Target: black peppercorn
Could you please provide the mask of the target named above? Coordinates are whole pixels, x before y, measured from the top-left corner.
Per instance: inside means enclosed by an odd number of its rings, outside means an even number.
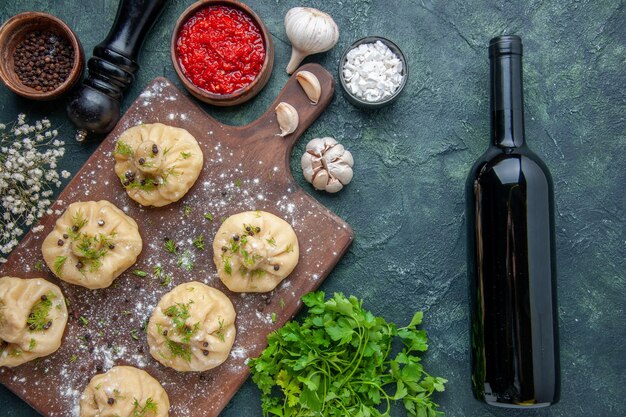
[[[143,158],[139,158],[138,161],[139,165],[144,165],[145,163],[145,159]]]
[[[273,269],[276,271],[278,271],[280,268],[280,266],[278,265],[274,265]]]
[[[140,182],[141,187],[142,186],[145,186],[146,182],[145,178],[144,180],[143,178]]]
[[[74,225],[72,227],[72,231],[75,232],[77,232],[79,230],[78,226]]]
[[[114,244],[110,244],[108,247],[110,251],[111,250],[115,249],[115,245]]]
[[[14,70],[21,83],[40,92],[47,92],[52,91],[61,85],[68,77],[73,66],[74,51],[68,40],[49,31],[33,31],[18,44],[13,54]]]
[[[233,239],[235,242],[239,241],[239,237],[240,239],[239,235],[235,235],[234,234]]]
[[[104,226],[105,222],[103,219],[99,219],[101,220],[98,220],[98,225],[100,226]]]
[[[107,404],[112,405],[115,403],[115,399],[111,397],[109,397],[107,401]]]
[[[251,231],[251,227],[250,226],[246,226],[245,229],[248,233],[249,232]]]
[[[257,226],[255,229],[256,234],[257,233],[260,233],[261,230],[260,227]]]
[[[205,341],[203,344],[203,347],[206,347],[204,348],[208,347],[209,343]]]
[[[52,321],[49,321],[41,327],[45,330],[46,330],[50,328],[52,324]]]
[[[156,155],[157,153],[158,155],[158,148],[156,144],[153,144],[152,147],[152,153]]]
[[[82,261],[78,261],[75,266],[76,266],[77,269],[82,269],[84,267],[84,263],[83,265]]]
[[[207,350],[202,350],[202,352],[204,356],[208,356],[209,355],[209,351]]]
[[[162,333],[164,337],[165,335],[165,338],[168,334],[168,331],[166,330],[165,329]]]
[[[69,235],[67,234],[63,234],[63,238],[66,239],[70,238],[69,237]]]
[[[221,248],[223,253],[224,252],[225,252],[229,249],[225,246],[224,246]]]
[[[45,294],[40,297],[41,301],[46,301],[48,298]]]

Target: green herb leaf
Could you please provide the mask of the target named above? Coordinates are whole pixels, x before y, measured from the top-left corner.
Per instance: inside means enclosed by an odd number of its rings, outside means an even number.
[[[142,270],[136,269],[132,271],[132,274],[139,277],[143,278],[147,277],[148,273]]]
[[[166,287],[170,285],[172,280],[172,277],[169,275],[164,275],[160,284],[161,287]]]
[[[214,218],[213,214],[206,212],[208,213],[204,213],[203,217],[208,220],[212,222]]]
[[[221,342],[225,342],[225,337],[224,320],[220,318],[218,321],[219,324],[218,327],[217,331],[215,332],[218,338]]]
[[[114,153],[119,155],[131,157],[135,154],[133,150],[129,145],[122,141],[118,140],[116,144],[115,150]]]
[[[170,253],[173,254],[177,255],[178,254],[178,250],[174,241],[170,239],[167,239],[164,246],[165,250]]]
[[[196,248],[200,250],[204,250],[205,248],[203,235],[198,235],[195,240],[194,238],[193,244]]]
[[[54,270],[56,274],[56,275],[60,277],[62,273],[63,266],[67,259],[67,256],[58,256],[55,258],[54,265]]]
[[[188,272],[192,271],[195,265],[192,254],[189,250],[185,250],[182,255],[180,255],[177,261],[177,265],[182,268]]]
[[[191,326],[186,323],[186,321],[190,316],[189,310],[192,303],[192,300],[188,303],[178,303],[167,308],[164,312],[165,315],[171,318],[175,330],[178,335],[181,336],[181,340],[184,344],[188,344],[191,340],[191,337],[196,334],[200,327],[200,323],[198,322]]]
[[[133,417],[152,417],[157,415],[158,408],[156,402],[151,399],[153,398],[148,398],[143,406],[140,403],[137,399],[134,399],[133,408],[134,406],[133,413]]]
[[[153,267],[153,273],[156,278],[161,278],[164,273],[163,267],[159,264]]]
[[[43,264],[41,260],[39,260],[35,263],[34,268],[34,269],[38,271],[42,271],[43,269]]]
[[[83,326],[87,326],[89,324],[89,320],[83,316],[81,316],[80,315],[79,320]]]
[[[167,340],[166,344],[172,355],[176,357],[179,357],[188,362],[192,361],[191,360],[191,350],[189,345],[184,344],[176,342],[171,340]]]
[[[52,300],[56,297],[54,293],[50,292],[43,297],[34,304],[27,319],[28,328],[30,332],[36,332],[46,330],[50,327],[52,323],[49,314],[52,307]]]
[[[408,327],[400,328],[364,309],[362,300],[337,294],[327,300],[323,291],[306,294],[302,300],[309,310],[302,323],[292,321],[268,336],[268,346],[259,357],[249,360],[253,380],[262,391],[262,406],[265,416],[334,416],[389,417],[392,402],[402,402],[410,417],[443,417],[431,395],[445,389],[445,378],[431,376],[425,372],[418,353],[427,349],[426,331],[417,329],[424,315],[416,312]],[[391,353],[393,342],[399,338],[405,347],[393,357]]]
[[[423,312],[419,311],[415,313],[410,323],[407,327],[408,328],[413,328],[421,324],[423,319]]]

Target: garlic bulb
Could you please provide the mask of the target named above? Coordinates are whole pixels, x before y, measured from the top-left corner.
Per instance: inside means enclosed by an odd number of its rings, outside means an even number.
[[[307,145],[306,150],[301,159],[301,165],[305,179],[310,183],[318,190],[324,190],[330,193],[335,193],[339,191],[353,179],[353,169],[354,161],[351,153],[334,139],[329,137],[312,139]]]
[[[275,109],[276,114],[278,123],[281,130],[279,136],[283,137],[293,133],[296,129],[299,123],[299,116],[297,110],[291,105],[285,102],[280,102]]]
[[[337,26],[331,16],[315,8],[303,7],[296,7],[289,10],[285,17],[285,25],[286,33],[292,45],[292,53],[290,61],[287,67],[287,73],[292,74],[306,56],[327,51],[334,47],[338,40],[339,36],[339,31]]]

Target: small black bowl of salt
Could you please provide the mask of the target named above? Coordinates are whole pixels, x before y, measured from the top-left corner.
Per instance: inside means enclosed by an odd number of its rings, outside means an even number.
[[[370,36],[358,40],[345,50],[339,64],[339,80],[348,100],[355,106],[368,109],[379,109],[395,101],[405,87],[408,76],[408,68],[405,56],[397,45],[386,38],[375,36]]]

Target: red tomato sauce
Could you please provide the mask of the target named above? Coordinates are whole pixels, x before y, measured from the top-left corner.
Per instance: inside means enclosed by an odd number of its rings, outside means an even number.
[[[251,16],[239,9],[226,6],[208,6],[195,14],[185,23],[177,39],[176,50],[179,62],[186,77],[198,87],[211,93],[224,95],[233,93],[249,85],[261,71],[266,53],[263,38],[260,30]]]

